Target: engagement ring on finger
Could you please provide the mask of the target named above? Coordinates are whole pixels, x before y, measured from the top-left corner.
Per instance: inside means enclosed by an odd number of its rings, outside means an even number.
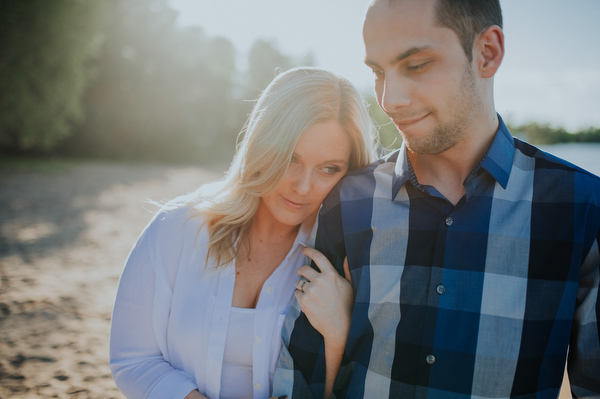
[[[304,284],[308,281],[304,280],[301,280],[299,284],[299,288],[298,289],[303,292],[304,292],[303,289]]]

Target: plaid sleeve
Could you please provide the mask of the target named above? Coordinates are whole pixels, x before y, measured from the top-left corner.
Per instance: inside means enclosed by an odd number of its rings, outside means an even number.
[[[571,339],[569,351],[568,372],[572,392],[575,398],[600,397],[600,298],[599,294],[600,278],[600,255],[599,250],[600,232],[598,232],[595,240],[581,268],[581,272]]]
[[[303,398],[312,399],[313,396],[309,388],[308,384],[301,371],[295,367],[294,360],[289,352],[288,348],[295,323],[301,314],[301,309],[299,304],[294,296],[287,316],[284,322],[282,330],[282,341],[283,343],[277,363],[273,383],[273,396],[287,396],[288,399],[297,398]]]

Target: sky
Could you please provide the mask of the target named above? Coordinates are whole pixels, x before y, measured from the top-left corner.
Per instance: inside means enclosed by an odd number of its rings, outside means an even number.
[[[495,79],[495,93],[496,109],[508,123],[521,124],[533,121],[573,131],[593,127],[600,128],[600,0],[501,0],[504,15],[505,57]],[[296,58],[312,53],[316,66],[328,69],[351,80],[362,93],[372,93],[373,75],[363,62],[365,52],[362,37],[362,25],[369,0],[170,0],[171,6],[179,12],[178,23],[184,26],[194,25],[202,27],[207,35],[227,37],[239,53],[238,67],[242,70],[246,67],[244,60],[253,42],[259,38],[273,41],[281,53]]]

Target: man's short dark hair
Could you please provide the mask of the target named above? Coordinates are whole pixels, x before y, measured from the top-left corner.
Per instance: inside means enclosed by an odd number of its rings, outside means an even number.
[[[502,28],[502,12],[499,0],[437,0],[436,11],[436,15],[437,23],[452,30],[457,34],[469,62],[471,62],[473,57],[472,50],[473,44],[477,36],[490,26],[496,25]]]

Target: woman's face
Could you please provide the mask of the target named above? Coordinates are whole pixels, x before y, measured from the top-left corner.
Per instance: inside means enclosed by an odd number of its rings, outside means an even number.
[[[276,222],[290,226],[296,226],[311,218],[315,218],[322,202],[333,187],[347,173],[351,152],[351,143],[348,135],[337,120],[315,123],[301,135],[295,148],[286,173],[281,183],[273,193],[262,197],[259,207],[259,212],[263,211],[273,217]]]

